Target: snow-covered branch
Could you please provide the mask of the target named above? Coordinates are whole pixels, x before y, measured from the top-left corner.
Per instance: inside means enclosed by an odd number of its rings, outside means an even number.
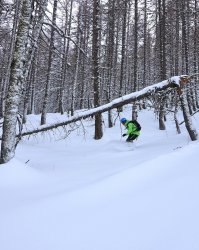
[[[49,131],[47,130],[55,129],[61,126],[65,126],[71,123],[76,122],[80,120],[85,119],[96,114],[105,112],[112,109],[117,108],[135,101],[140,100],[149,96],[153,93],[156,93],[165,90],[169,88],[180,88],[181,84],[187,82],[190,78],[190,76],[174,76],[174,77],[156,84],[149,86],[139,91],[123,96],[112,101],[111,102],[101,106],[83,112],[79,114],[77,114],[69,118],[65,121],[64,122],[45,125],[43,125],[33,130],[26,131],[21,134],[20,136],[25,136],[33,134],[40,132]]]

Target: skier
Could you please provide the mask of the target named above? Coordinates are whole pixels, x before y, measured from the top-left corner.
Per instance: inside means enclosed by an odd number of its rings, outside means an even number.
[[[122,135],[123,137],[128,135],[128,138],[126,140],[127,142],[131,142],[137,138],[140,134],[141,127],[137,121],[129,121],[125,118],[123,118],[120,120],[123,125],[124,125],[127,130],[127,133],[125,133]]]

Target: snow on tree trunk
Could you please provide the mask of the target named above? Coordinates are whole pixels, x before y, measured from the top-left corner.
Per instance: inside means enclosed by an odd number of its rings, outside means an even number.
[[[3,130],[1,150],[1,163],[5,163],[9,161],[13,157],[15,153],[16,139],[16,131],[17,117],[19,105],[23,88],[24,67],[25,65],[26,52],[28,40],[28,35],[31,13],[31,0],[23,0],[21,16],[19,22],[15,45],[14,54],[11,66],[10,78],[6,100],[5,115],[4,114]]]
[[[58,128],[59,127],[63,127],[71,123],[85,119],[92,116],[92,117],[97,114],[100,114],[115,108],[118,109],[118,108],[130,103],[141,100],[150,96],[156,93],[161,92],[167,89],[179,87],[179,81],[180,77],[174,77],[172,78],[164,81],[157,84],[152,85],[141,90],[121,97],[113,100],[111,102],[93,109],[82,112],[80,114],[76,114],[65,121],[64,122],[47,125],[38,128],[30,131],[23,132],[20,136],[25,136]]]

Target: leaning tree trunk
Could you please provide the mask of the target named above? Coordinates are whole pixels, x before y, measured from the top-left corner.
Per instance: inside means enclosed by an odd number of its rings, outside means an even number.
[[[22,11],[21,16],[19,22],[18,29],[14,51],[13,59],[11,65],[10,82],[9,80],[8,93],[6,99],[6,105],[4,118],[3,129],[2,141],[1,150],[1,163],[5,163],[9,161],[13,157],[15,153],[16,139],[16,132],[17,118],[18,110],[21,99],[21,95],[23,88],[23,75],[27,48],[29,27],[31,14],[31,0],[23,0],[22,7]]]
[[[187,101],[185,88],[183,88],[183,85],[187,83],[189,81],[190,77],[180,78],[180,87],[178,87],[178,92],[181,105],[181,106],[183,113],[185,124],[187,130],[189,134],[192,141],[193,141],[197,140],[198,136],[196,129],[194,128],[193,127],[191,119],[191,116],[189,112],[188,105]]]
[[[189,113],[187,99],[185,93],[181,94],[179,98],[180,100],[183,113],[185,124],[187,130],[189,134],[192,141],[198,140],[197,139],[198,135],[196,130],[193,128],[190,114]]]
[[[181,98],[181,104],[184,115],[184,116],[186,123],[186,127],[192,140],[196,140],[197,138],[197,133],[195,129],[193,129],[191,122],[191,118],[188,112],[187,104],[186,102],[186,98],[183,96],[181,96],[182,91],[182,86],[188,82],[192,77],[188,76],[180,76],[177,81],[177,77],[172,78],[168,80],[166,80],[157,84],[152,85],[141,90],[114,100],[109,103],[87,111],[81,113],[81,114],[71,117],[64,122],[52,124],[48,126],[43,127],[30,131],[24,132],[16,136],[25,136],[47,131],[53,129],[55,129],[62,126],[63,127],[71,123],[97,115],[102,114],[102,113],[112,109],[117,108],[117,109],[122,106],[133,102],[136,100],[138,101],[148,97],[155,93],[161,93],[168,88],[169,92],[171,88],[177,88],[178,90],[179,95]]]
[[[46,127],[41,127],[30,131],[24,132],[20,136],[25,136],[35,134],[41,132],[43,132],[63,126],[63,127],[67,125],[86,118],[95,116],[96,114],[100,113],[100,114],[113,109],[117,109],[127,104],[145,99],[149,97],[153,94],[160,93],[168,89],[169,91],[173,88],[179,88],[179,83],[182,79],[185,83],[188,81],[189,77],[187,76],[183,76],[178,78],[180,79],[178,81],[176,77],[166,80],[157,84],[152,85],[141,90],[127,95],[113,100],[109,103],[106,104],[81,113],[69,118],[65,121],[63,122],[44,126]]]
[[[177,133],[180,134],[181,132],[177,116],[178,108],[178,101],[179,101],[177,93],[175,93],[174,102],[175,109],[174,110],[174,119],[176,127]]]

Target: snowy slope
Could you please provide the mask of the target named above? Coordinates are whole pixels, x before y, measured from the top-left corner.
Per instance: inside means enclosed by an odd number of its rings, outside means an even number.
[[[142,111],[138,116],[142,126],[142,132],[138,141],[133,145],[126,143],[121,136],[121,129],[118,119],[115,127],[110,129],[106,127],[106,115],[103,140],[93,141],[93,121],[84,122],[84,129],[80,128],[72,132],[66,140],[59,140],[65,134],[61,130],[55,134],[43,135],[24,140],[18,146],[15,158],[10,162],[0,167],[0,250],[7,250],[110,250],[199,250],[199,218],[198,214],[199,208],[198,194],[199,188],[199,171],[198,162],[199,142],[191,142],[182,124],[182,133],[177,136],[171,116],[166,123],[167,131],[159,131],[157,121],[151,111]],[[29,126],[38,126],[39,117],[35,116],[29,116]],[[199,131],[199,117],[195,116],[192,121]],[[122,115],[130,118],[130,109],[126,108]],[[49,120],[60,119],[59,115],[49,115]]]

